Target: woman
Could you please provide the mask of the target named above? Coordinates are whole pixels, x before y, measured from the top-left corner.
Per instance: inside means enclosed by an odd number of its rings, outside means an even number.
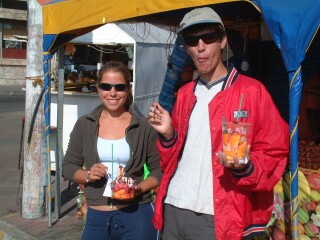
[[[63,164],[63,174],[64,178],[79,184],[85,184],[85,192],[88,208],[86,221],[81,239],[143,239],[148,240],[157,239],[158,233],[152,225],[153,208],[151,190],[158,186],[162,176],[159,165],[159,157],[156,149],[157,133],[151,128],[146,119],[139,117],[130,107],[133,100],[130,83],[131,75],[127,67],[121,63],[112,61],[106,63],[99,72],[97,87],[102,104],[91,113],[82,117],[77,121],[71,134],[68,147]],[[111,183],[116,177],[121,178],[118,171],[134,181],[134,198],[127,200],[118,200],[113,198]],[[150,173],[144,181],[144,164],[146,164]]]

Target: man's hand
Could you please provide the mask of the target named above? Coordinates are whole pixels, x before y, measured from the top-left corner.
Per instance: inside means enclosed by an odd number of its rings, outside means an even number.
[[[246,166],[250,161],[250,144],[247,149],[246,159],[247,159],[246,163],[241,163],[236,155],[234,156],[233,163],[229,161],[228,160],[226,155],[221,152],[221,151],[217,153],[217,156],[221,165],[225,166],[226,168],[237,169],[242,169],[246,167]]]
[[[149,122],[152,127],[161,134],[164,138],[168,140],[172,138],[174,135],[174,130],[172,125],[171,118],[169,112],[162,108],[160,104],[155,102],[150,106],[149,111]]]

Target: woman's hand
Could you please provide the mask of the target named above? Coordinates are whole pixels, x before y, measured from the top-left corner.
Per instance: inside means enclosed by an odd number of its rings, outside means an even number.
[[[161,134],[164,138],[168,140],[172,138],[174,135],[174,130],[172,125],[171,118],[169,112],[162,108],[160,104],[155,102],[154,102],[149,109],[149,122],[152,127]]]
[[[154,189],[159,186],[159,182],[158,181],[155,177],[151,176],[148,176],[148,177],[137,185],[135,185],[131,188],[134,190],[134,196],[136,197],[144,193],[153,189]]]
[[[89,178],[89,182],[94,182],[101,179],[102,178],[104,178],[107,172],[108,168],[104,165],[101,163],[96,163],[91,167],[89,171],[90,171]]]

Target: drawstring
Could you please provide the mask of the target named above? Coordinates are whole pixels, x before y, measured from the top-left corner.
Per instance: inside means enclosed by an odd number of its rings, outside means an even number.
[[[124,224],[120,221],[119,220],[119,219],[115,217],[114,220],[115,218],[115,227],[117,230],[118,226],[122,228],[124,227]]]
[[[111,216],[110,217],[107,223],[107,229],[109,232],[110,235],[111,233],[111,222],[113,218],[114,220],[114,226],[117,230],[119,227],[123,228],[124,226],[124,224],[117,218],[117,214],[115,214]]]

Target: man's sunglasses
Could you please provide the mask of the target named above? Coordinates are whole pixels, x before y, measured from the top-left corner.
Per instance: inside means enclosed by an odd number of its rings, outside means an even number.
[[[217,32],[212,32],[199,35],[195,35],[187,36],[184,38],[184,41],[187,46],[193,46],[191,47],[197,46],[200,39],[206,44],[210,44],[215,42],[222,37],[223,33],[224,32],[219,31]]]
[[[121,92],[126,90],[128,86],[126,85],[128,84],[114,84],[104,83],[100,83],[99,86],[99,88],[103,90],[104,91],[110,91],[112,88],[113,86],[117,92]]]

